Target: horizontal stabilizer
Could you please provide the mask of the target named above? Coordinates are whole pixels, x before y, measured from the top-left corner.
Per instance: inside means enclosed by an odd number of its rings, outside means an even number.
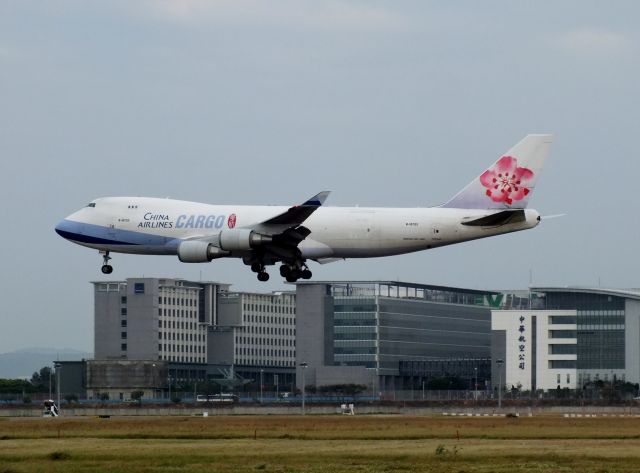
[[[524,222],[526,219],[525,213],[523,209],[515,209],[513,210],[505,210],[486,216],[472,220],[462,222],[463,225],[472,226],[494,227],[512,223]]]

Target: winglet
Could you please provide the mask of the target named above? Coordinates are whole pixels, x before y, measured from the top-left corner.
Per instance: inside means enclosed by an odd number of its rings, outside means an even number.
[[[312,197],[303,203],[302,206],[313,206],[318,207],[322,205],[325,201],[329,195],[330,191],[323,191]]]

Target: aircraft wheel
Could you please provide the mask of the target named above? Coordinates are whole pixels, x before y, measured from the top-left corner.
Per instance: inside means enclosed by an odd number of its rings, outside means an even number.
[[[284,264],[280,266],[279,271],[280,269],[280,274],[281,276],[286,278],[289,273],[290,275],[291,269],[288,265],[284,265]]]
[[[256,273],[260,273],[261,272],[263,268],[261,264],[257,262],[255,262],[251,264],[251,268],[252,272]]]
[[[113,267],[110,265],[103,265],[101,268],[102,273],[105,274],[111,274],[113,271]]]
[[[265,282],[269,280],[269,274],[263,271],[264,272],[259,272],[257,276],[258,280],[262,282]]]
[[[301,277],[306,280],[311,279],[312,275],[312,272],[308,269],[304,269],[301,273]]]
[[[290,273],[290,274],[286,276],[286,281],[290,283],[293,283],[297,281],[297,277]]]

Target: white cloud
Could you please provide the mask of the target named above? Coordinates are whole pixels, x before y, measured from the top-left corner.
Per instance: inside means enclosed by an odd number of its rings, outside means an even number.
[[[586,55],[603,55],[624,53],[632,51],[635,45],[634,41],[629,37],[620,33],[595,29],[580,29],[565,33],[556,38],[556,44],[566,51],[575,54]]]
[[[229,24],[243,23],[261,25],[324,29],[350,29],[387,30],[405,27],[408,23],[408,18],[381,7],[368,4],[336,0],[322,1],[310,1],[278,0],[272,1],[244,0],[151,0],[143,3],[142,13],[151,14],[164,19],[181,22],[211,21]]]

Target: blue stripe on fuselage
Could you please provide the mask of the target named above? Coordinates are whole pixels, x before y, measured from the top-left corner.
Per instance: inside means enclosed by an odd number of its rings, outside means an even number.
[[[174,238],[126,230],[117,229],[96,225],[77,222],[69,220],[63,220],[55,227],[55,231],[61,236],[66,239],[81,243],[105,245],[133,245],[156,246],[164,246],[171,242],[175,242]]]

